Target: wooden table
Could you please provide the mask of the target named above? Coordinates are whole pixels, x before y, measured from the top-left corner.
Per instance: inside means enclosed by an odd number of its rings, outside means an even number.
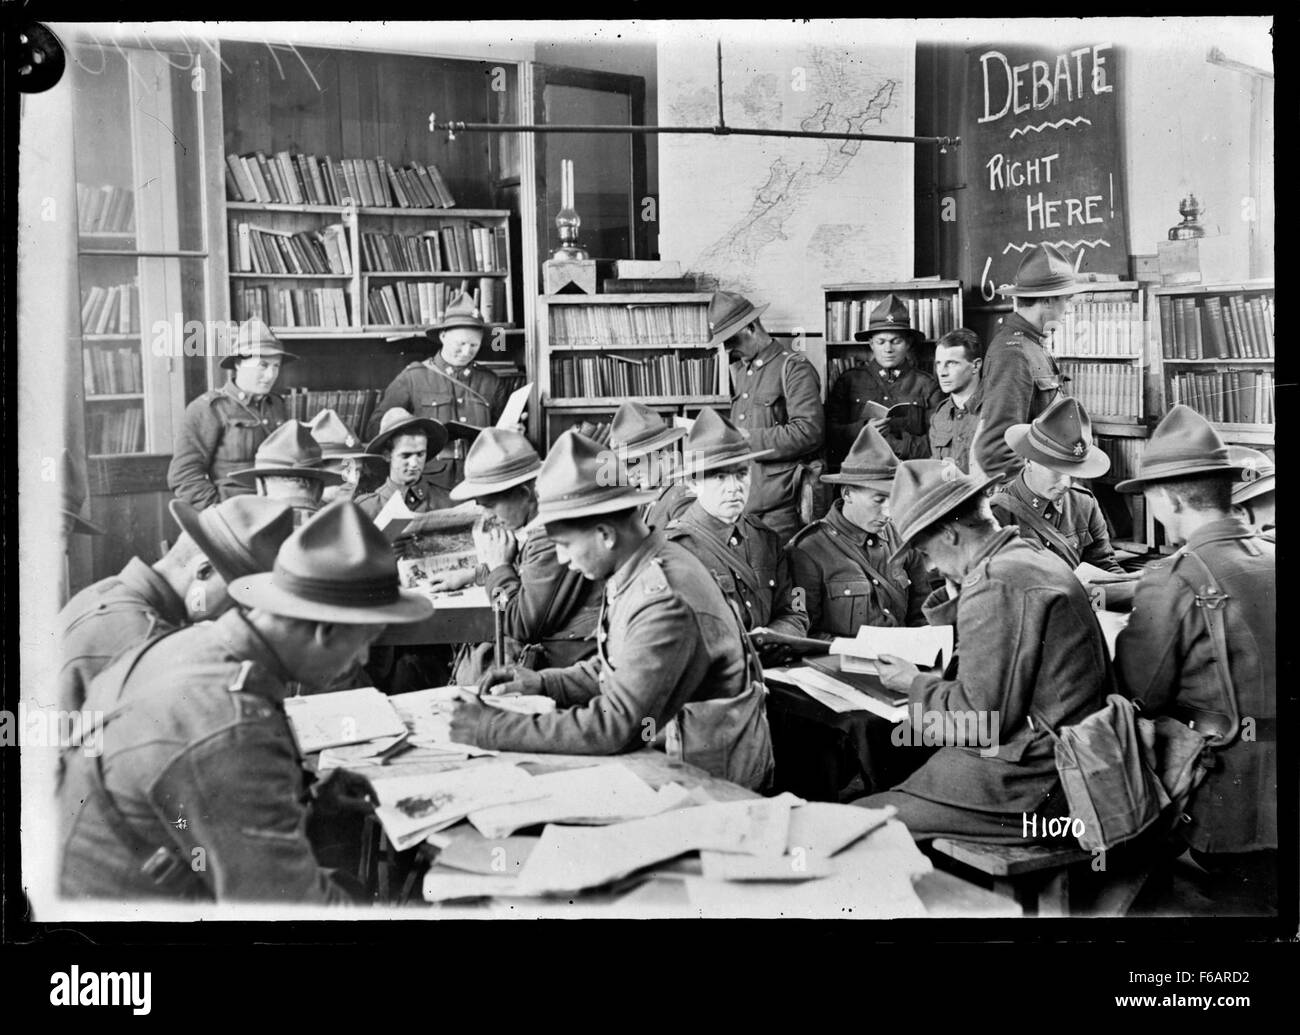
[[[492,642],[494,635],[494,624],[491,606],[484,587],[472,586],[465,589],[452,592],[429,594],[436,610],[430,617],[419,622],[389,625],[375,643],[381,645],[424,645]]]

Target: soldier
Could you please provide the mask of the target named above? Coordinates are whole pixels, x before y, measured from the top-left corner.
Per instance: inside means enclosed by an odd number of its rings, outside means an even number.
[[[940,389],[948,394],[930,417],[929,437],[932,457],[936,459],[952,458],[963,473],[969,473],[972,447],[983,401],[983,384],[981,376],[984,352],[979,337],[968,328],[959,328],[942,336],[935,345],[935,367]]]
[[[1234,486],[1232,494],[1233,514],[1257,532],[1273,534],[1275,526],[1275,466],[1273,460],[1261,451],[1242,446],[1228,446],[1230,456],[1234,463],[1242,469],[1243,482]]]
[[[204,393],[186,407],[183,424],[177,436],[166,482],[175,495],[198,510],[251,489],[230,480],[228,475],[253,463],[256,451],[269,434],[289,419],[283,399],[272,391],[282,366],[299,358],[285,350],[264,322],[254,318],[240,325],[236,350],[221,360],[220,366],[231,371],[231,378],[221,388]]]
[[[776,534],[754,515],[745,512],[750,486],[751,462],[765,454],[751,450],[747,439],[724,417],[706,408],[696,420],[684,442],[685,459],[681,473],[694,499],[680,517],[667,524],[666,538],[685,547],[706,566],[741,615],[745,629],[761,641],[761,634],[768,632],[800,637],[807,633],[808,616],[801,599],[796,598],[789,561]],[[786,652],[771,644],[760,651],[766,661],[785,656]]]
[[[449,302],[443,322],[427,331],[427,336],[438,340],[441,350],[434,356],[409,364],[388,386],[377,404],[369,433],[373,436],[381,429],[381,422],[391,408],[399,407],[416,416],[435,420],[444,426],[453,421],[481,428],[493,425],[501,415],[509,395],[506,385],[490,370],[476,364],[475,359],[480,350],[487,327],[472,297],[461,293]],[[445,437],[438,449],[430,449],[426,469],[429,482],[447,492],[464,478],[465,439],[456,436],[449,442]]]
[[[226,584],[242,576],[270,570],[279,547],[293,530],[293,517],[285,504],[243,495],[198,512],[183,501],[172,500],[168,506],[183,532],[168,552],[151,566],[133,557],[119,574],[100,581],[79,592],[58,615],[64,660],[58,678],[59,708],[76,711],[82,707],[90,681],[119,653],[159,633],[218,616],[231,605]]]
[[[325,488],[322,502],[329,503],[339,499],[352,500],[356,494],[358,484],[368,462],[382,462],[383,456],[365,451],[364,447],[333,409],[322,409],[309,424],[312,436],[320,446],[322,459],[320,465],[323,469],[337,474],[343,479],[340,485]]]
[[[965,477],[951,461],[921,460],[901,463],[889,503],[901,543],[914,545],[946,581],[924,604],[931,625],[956,625],[957,653],[943,675],[923,673],[901,658],[883,657],[878,666],[885,687],[910,693],[910,706],[927,726],[944,729],[944,745],[897,788],[857,800],[865,808],[894,804],[916,841],[951,835],[977,841],[1013,843],[1025,841],[1025,817],[1037,817],[1036,829],[1066,814],[1067,805],[1057,773],[1053,740],[1039,719],[1057,727],[1077,722],[1102,706],[1112,678],[1106,645],[1083,586],[1059,558],[994,523],[984,491],[991,479]]]
[[[600,444],[570,431],[556,441],[537,477],[538,517],[556,545],[558,560],[592,580],[606,581],[595,657],[569,667],[534,671],[494,667],[480,682],[479,690],[547,694],[560,706],[550,714],[522,715],[482,706],[476,699],[458,703],[450,721],[453,741],[504,750],[608,755],[661,743],[672,756],[754,789],[766,786],[773,766],[761,684],[747,679],[747,659],[753,658],[734,612],[706,569],[688,551],[646,528],[638,509],[652,496],[601,475],[607,461]],[[685,711],[689,721],[676,722]]]
[[[827,400],[826,412],[830,430],[830,458],[832,469],[836,469],[863,426],[868,423],[877,428],[899,458],[923,458],[930,455],[928,432],[930,416],[943,400],[936,379],[917,367],[910,351],[923,340],[920,333],[912,329],[906,304],[894,294],[887,294],[874,309],[866,329],[855,333],[855,340],[868,342],[873,356],[865,367],[852,367],[838,377]],[[905,416],[869,418],[867,403],[873,402],[888,408],[904,404],[909,409]]]
[[[764,451],[766,458],[751,469],[752,490],[745,511],[759,518],[785,542],[800,528],[799,501],[804,472],[820,453],[826,431],[817,373],[802,353],[787,351],[765,331],[759,318],[768,305],[756,307],[739,294],[722,291],[715,293],[707,310],[712,345],[723,343],[740,358],[730,366],[732,407],[730,417],[754,450]]]
[[[626,472],[633,487],[657,491],[657,496],[646,508],[643,517],[647,526],[653,531],[661,529],[685,510],[691,502],[690,493],[684,482],[674,477],[679,467],[680,458],[673,445],[686,434],[685,429],[666,425],[655,411],[638,402],[628,401],[621,404],[615,414],[610,430],[609,445]]]
[[[486,587],[490,601],[503,600],[502,617],[511,662],[531,668],[566,667],[595,653],[595,635],[604,583],[594,582],[560,564],[544,526],[534,523],[538,510],[534,482],[543,463],[523,434],[490,427],[480,434],[466,456],[466,480],[451,491],[453,501],[474,500],[495,519],[486,527],[475,526],[474,539],[480,563],[486,570]],[[491,645],[480,645],[470,665],[462,664],[454,679],[459,686],[476,682],[486,668],[483,662]]]
[[[1204,417],[1184,405],[1175,405],[1155,429],[1143,454],[1138,475],[1116,486],[1119,492],[1142,492],[1170,542],[1182,546],[1173,556],[1146,567],[1139,582],[1130,619],[1116,641],[1116,664],[1120,687],[1149,716],[1170,715],[1211,736],[1215,763],[1192,798],[1182,835],[1198,865],[1210,874],[1211,897],[1218,897],[1243,881],[1259,888],[1259,907],[1276,910],[1276,851],[1278,844],[1276,730],[1277,589],[1274,542],[1252,530],[1231,514],[1231,494],[1241,472],[1217,432]]]
[[[96,756],[69,750],[59,797],[63,823],[59,892],[69,898],[335,903],[347,900],[338,875],[320,868],[305,835],[303,769],[282,706],[292,680],[310,686],[327,685],[333,674],[358,663],[386,624],[423,620],[433,607],[420,593],[400,590],[395,558],[383,536],[352,503],[338,502],[301,527],[281,547],[272,571],[232,581],[228,592],[240,605],[211,623],[202,623],[150,640],[119,657],[93,684],[86,706],[106,713]],[[353,781],[337,776],[313,787],[319,805]]]
[[[1054,359],[1042,344],[1052,325],[1058,324],[1069,310],[1070,295],[1082,290],[1071,266],[1055,245],[1043,243],[1026,252],[1018,268],[1015,283],[1000,290],[1014,299],[1026,299],[1001,325],[989,343],[983,368],[984,393],[981,428],[976,438],[974,460],[980,471],[1004,480],[1012,479],[1024,463],[1005,442],[1004,433],[1011,425],[1034,420],[1062,393],[1062,378]]]
[[[1023,538],[1036,541],[1063,559],[1073,570],[1083,561],[1109,572],[1124,574],[1111,547],[1106,521],[1095,495],[1074,480],[1099,478],[1110,469],[1110,458],[1092,443],[1090,418],[1082,405],[1072,398],[1061,397],[1029,424],[1016,424],[1005,431],[1005,442],[1026,462],[1012,482],[1000,485],[991,499],[993,513],[1002,525],[1017,525]]]
[[[381,455],[388,468],[387,480],[376,491],[356,496],[355,503],[373,520],[394,495],[400,492],[407,508],[417,514],[452,507],[454,502],[440,481],[428,472],[426,457],[440,454],[447,442],[447,431],[439,421],[415,416],[400,407],[395,407],[384,412],[379,431],[366,446],[366,452]]]
[[[319,446],[305,424],[296,420],[289,420],[270,435],[257,450],[254,467],[232,472],[229,477],[231,481],[243,486],[256,488],[257,494],[283,503],[293,508],[295,525],[300,525],[320,509],[324,490],[328,486],[337,486],[343,481],[341,476],[321,466],[322,454]]]
[[[841,496],[824,519],[812,523],[795,536],[787,548],[796,588],[802,591],[808,613],[809,635],[817,638],[854,637],[862,625],[893,627],[925,624],[922,606],[930,590],[924,560],[916,550],[903,550],[889,516],[889,496],[899,461],[882,435],[869,424],[864,426],[838,473],[823,475],[821,481],[841,486]]]

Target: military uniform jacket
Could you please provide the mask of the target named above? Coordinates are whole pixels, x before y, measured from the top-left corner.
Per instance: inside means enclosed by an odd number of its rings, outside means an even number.
[[[982,382],[967,400],[965,408],[957,406],[951,395],[946,396],[930,417],[929,434],[931,457],[935,459],[952,459],[963,473],[970,473],[970,462],[976,427],[981,415],[983,400],[983,386]]]
[[[866,533],[843,517],[842,502],[837,500],[825,518],[808,525],[787,545],[796,591],[801,590],[807,607],[810,635],[818,638],[853,637],[862,625],[893,627],[926,624],[922,608],[930,589],[925,561],[916,550],[909,550],[891,564],[889,559],[901,544],[892,525],[886,524],[879,535]]]
[[[1072,485],[1060,499],[1053,503],[1035,495],[1025,482],[1023,472],[1009,484],[1001,486],[991,499],[992,511],[1002,525],[1017,525],[1022,537],[1039,543],[1062,558],[1074,569],[1083,561],[1110,572],[1124,573],[1115,558],[1103,512],[1094,495],[1083,487]],[[1009,499],[1017,500],[1020,510],[1036,516],[1036,520],[1029,520],[1008,503]],[[1054,540],[1052,531],[1058,534],[1060,541]]]
[[[161,575],[138,558],[132,558],[118,575],[104,579],[82,590],[65,605],[59,616],[63,659],[58,678],[58,707],[65,710],[79,710],[83,706],[90,682],[118,653],[147,639],[156,633],[179,628],[187,623],[186,605]]]
[[[730,364],[732,406],[731,419],[747,436],[753,450],[773,449],[769,456],[751,463],[751,490],[745,512],[760,515],[769,511],[795,506],[800,460],[816,458],[822,448],[825,431],[824,415],[817,372],[802,353],[784,351],[775,340],[751,361]]]
[[[541,674],[545,692],[560,706],[548,715],[522,715],[484,707],[472,742],[492,749],[584,754],[614,754],[649,746],[688,702],[736,697],[747,689],[745,659],[735,615],[707,570],[680,545],[668,542],[655,532],[607,582],[597,632],[597,655],[567,668],[545,669]]]
[[[836,470],[867,420],[867,402],[874,402],[890,407],[906,403],[915,403],[908,417],[891,419],[883,436],[899,459],[922,459],[930,456],[928,430],[931,413],[943,402],[944,396],[933,377],[917,368],[910,358],[893,371],[886,371],[873,358],[864,366],[853,367],[841,374],[833,386],[826,407],[830,427],[831,467]]]
[[[788,556],[783,551],[779,537],[756,518],[746,513],[733,525],[725,524],[708,514],[698,502],[694,502],[666,530],[667,538],[684,546],[708,568],[726,596],[736,603],[747,631],[761,627],[794,636],[805,636],[809,627],[806,608],[796,602],[793,592],[794,584]]]
[[[652,530],[662,530],[673,520],[680,516],[694,501],[694,497],[682,481],[675,481],[658,489],[658,497],[644,506],[643,521]]]
[[[960,713],[997,714],[997,749],[994,755],[983,758],[977,746],[944,746],[898,788],[928,800],[978,811],[1008,813],[1033,812],[1058,785],[1053,742],[1037,722],[1029,726],[1031,710],[1056,728],[1075,723],[1103,706],[1112,681],[1107,648],[1084,587],[1058,557],[1020,538],[1014,529],[1001,529],[962,582],[957,600],[948,600],[946,588],[935,591],[924,606],[930,625],[956,623],[957,653],[943,677],[921,673],[912,682],[909,705],[960,721]],[[961,723],[974,732],[973,722]]]
[[[282,706],[288,676],[269,647],[237,609],[212,622],[198,624],[149,642],[137,661],[135,650],[122,656],[93,683],[86,705],[105,713],[100,758],[90,758],[78,748],[65,752],[66,771],[59,792],[63,842],[59,881],[62,896],[118,899],[206,899],[320,903],[347,900],[317,864],[306,837],[303,778],[298,754]],[[97,792],[96,768],[105,793]]]
[[[1276,674],[1277,637],[1275,545],[1235,519],[1222,519],[1197,530],[1178,553],[1145,569],[1139,581],[1129,622],[1118,636],[1115,660],[1122,692],[1138,701],[1148,716],[1170,713],[1187,721],[1180,708],[1228,716],[1223,683],[1215,664],[1209,631],[1196,597],[1204,589],[1204,572],[1184,554],[1193,553],[1205,563],[1227,600],[1221,605],[1229,663],[1240,718],[1253,720],[1252,741],[1244,733],[1215,754],[1217,764],[1194,794],[1189,812],[1192,822],[1185,835],[1191,847],[1204,852],[1240,852],[1277,847]]]
[[[289,418],[285,402],[279,395],[253,396],[237,388],[232,379],[220,389],[206,392],[187,406],[168,469],[167,484],[177,497],[200,510],[235,495],[252,493],[250,489],[227,478],[232,472],[254,466],[256,451],[267,436]]]
[[[454,421],[483,428],[492,426],[500,416],[509,395],[506,385],[492,371],[472,363],[462,368],[451,367],[439,354],[423,361],[410,363],[386,388],[374,411],[368,432],[369,437],[377,436],[383,413],[392,408],[401,406],[417,417],[432,418],[444,424]],[[463,479],[466,442],[459,438],[451,438],[441,452],[427,461],[425,472],[435,484],[449,490]]]
[[[983,389],[982,420],[983,428],[975,444],[975,463],[988,476],[1001,475],[1008,481],[1024,466],[1024,460],[1007,445],[1004,438],[1004,431],[1013,424],[1030,422],[1045,410],[1063,391],[1064,381],[1054,359],[1042,346],[1043,336],[1018,313],[1011,313],[990,341],[982,369]]]
[[[412,485],[400,486],[389,477],[376,491],[354,496],[353,501],[373,521],[395,493],[401,492],[406,506],[415,513],[424,513],[453,507],[457,504],[451,499],[446,490],[426,473]]]
[[[593,654],[596,648],[595,635],[603,593],[603,583],[589,580],[559,563],[554,544],[542,527],[536,527],[527,534],[516,562],[494,568],[488,574],[486,586],[489,599],[495,601],[503,590],[508,596],[503,615],[505,634],[520,645],[541,644],[546,650],[546,664],[550,667],[566,667]]]

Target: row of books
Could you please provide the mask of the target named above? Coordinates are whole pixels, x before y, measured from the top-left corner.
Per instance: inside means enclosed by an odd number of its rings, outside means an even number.
[[[137,346],[120,348],[90,347],[83,349],[83,372],[84,388],[87,396],[111,395],[144,392],[143,381],[142,358],[140,350]]]
[[[289,417],[304,422],[311,421],[322,409],[332,409],[349,429],[359,438],[364,439],[366,428],[381,395],[380,389],[326,390],[311,390],[297,386],[285,391],[285,401]]]
[[[140,313],[138,287],[134,282],[110,286],[93,286],[82,294],[81,324],[84,334],[125,334],[138,332]]]
[[[717,394],[717,361],[714,355],[694,358],[666,354],[635,359],[615,354],[553,358],[551,364],[551,396],[559,398],[660,396],[677,395],[701,396]]]
[[[1137,476],[1145,441],[1137,438],[1096,436],[1093,441],[1111,460],[1110,469],[1104,477],[1108,480],[1121,480]]]
[[[87,452],[91,455],[121,454],[142,452],[144,448],[144,412],[140,405],[121,407],[98,407],[86,414],[86,432]]]
[[[1274,300],[1273,296],[1232,294],[1223,296],[1159,296],[1163,356],[1168,359],[1267,358],[1274,356]]]
[[[347,292],[341,288],[275,288],[261,286],[235,289],[232,293],[234,316],[238,322],[257,317],[273,327],[347,327],[351,325],[351,307]]]
[[[882,293],[851,299],[839,299],[828,301],[826,308],[826,332],[828,341],[852,341],[855,333],[865,330],[869,324],[872,312],[886,295]],[[919,331],[926,340],[933,340],[958,327],[954,300],[950,297],[908,297],[903,300],[907,306],[911,327]]]
[[[398,271],[409,272],[497,272],[505,269],[508,244],[504,225],[495,228],[457,223],[419,234],[403,235],[394,233],[366,232],[361,234],[363,269],[372,272]]]
[[[1057,354],[1135,357],[1142,355],[1144,336],[1140,301],[1122,302],[1075,302],[1051,337],[1049,347]]]
[[[854,367],[866,365],[864,357],[844,356],[833,356],[827,358],[827,386],[833,386],[838,378],[843,374]]]
[[[294,154],[288,151],[275,152],[271,157],[261,150],[246,155],[226,154],[226,180],[229,199],[243,202],[312,205],[418,208],[452,208],[456,203],[435,164],[408,163],[404,166],[395,166],[382,157],[335,160],[328,155],[321,159],[313,154]]]
[[[1067,393],[1077,399],[1094,419],[1102,416],[1121,417],[1133,420],[1139,419],[1142,411],[1142,383],[1141,370],[1135,366],[1122,364],[1062,361],[1058,363],[1062,375],[1069,378]]]
[[[1256,424],[1275,424],[1274,379],[1271,370],[1239,370],[1173,374],[1169,380],[1169,405],[1181,403],[1192,407],[1210,420],[1229,423]]]
[[[342,223],[331,224],[316,230],[290,232],[252,226],[245,222],[231,221],[231,253],[236,271],[272,274],[321,274],[352,275],[350,245],[346,228]]]
[[[109,185],[95,187],[77,182],[78,229],[80,233],[134,232],[134,196],[132,191],[126,188]]]
[[[648,305],[597,305],[581,306],[549,305],[550,347],[643,344],[657,345],[707,343],[710,337],[705,306],[698,304],[652,304]]]
[[[469,280],[463,280],[457,285],[444,281],[428,282],[424,281],[402,282],[372,287],[368,294],[367,323],[386,325],[432,325],[443,321],[449,301],[460,293],[471,294],[485,323],[503,322],[505,313],[504,282],[490,278],[479,278],[478,287],[471,293]]]

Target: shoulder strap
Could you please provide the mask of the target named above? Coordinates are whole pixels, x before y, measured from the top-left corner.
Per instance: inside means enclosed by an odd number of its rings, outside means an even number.
[[[1072,568],[1077,567],[1081,559],[1073,546],[1047,521],[1030,507],[1009,492],[999,492],[994,495],[992,503],[1004,507],[1023,520],[1058,552],[1062,555]]]
[[[1241,725],[1236,692],[1228,662],[1229,657],[1223,615],[1223,610],[1230,597],[1222,592],[1208,565],[1193,550],[1183,549],[1182,557],[1194,560],[1199,569],[1204,582],[1194,596],[1195,605],[1201,612],[1209,634],[1215,667],[1219,673],[1232,731],[1222,743],[1214,746],[1223,746],[1232,741]]]
[[[479,398],[486,405],[491,406],[490,400],[466,383],[459,382],[449,376],[430,361],[425,363],[421,364],[424,368],[434,373],[458,389],[463,389]]]
[[[737,563],[728,545],[700,524],[691,523],[685,526],[680,525],[670,533],[669,537],[674,540],[687,534],[697,536],[716,551],[720,559],[736,578],[742,582],[752,595],[757,596],[761,591],[756,574],[742,564]]]
[[[889,602],[899,617],[900,623],[905,623],[907,614],[907,601],[903,592],[888,579],[885,574],[873,565],[865,551],[839,534],[830,534],[827,539],[852,562],[862,567],[868,576],[875,580],[882,594],[889,598]]]

